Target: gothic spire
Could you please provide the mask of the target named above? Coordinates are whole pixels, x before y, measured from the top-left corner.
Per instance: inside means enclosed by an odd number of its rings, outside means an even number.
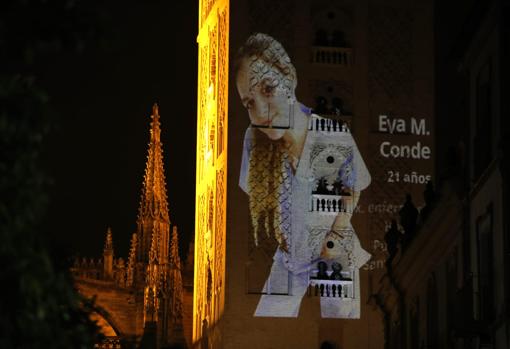
[[[114,251],[113,248],[113,244],[111,228],[109,227],[108,226],[106,237],[105,244],[103,252],[103,277],[106,279],[112,279],[113,275],[113,255]]]
[[[128,258],[127,271],[127,278],[126,283],[128,287],[133,286],[135,279],[136,257],[137,246],[138,238],[136,233],[133,233],[131,239],[130,250]]]
[[[177,226],[173,226],[173,230],[171,242],[170,247],[169,263],[172,268],[181,269],[181,263],[179,253],[179,248],[178,233]]]
[[[156,103],[153,106],[151,118],[150,139],[146,165],[140,205],[139,211],[139,215],[145,215],[149,214],[153,217],[160,217],[169,222],[165,175],[164,174],[162,144],[160,140],[160,133],[161,135],[159,109]]]
[[[174,326],[182,326],[182,315],[183,293],[183,289],[181,269],[181,263],[179,255],[179,250],[178,235],[177,226],[173,226],[173,231],[170,249],[169,263],[170,267],[168,284],[170,285],[172,292],[171,291],[172,297],[170,306],[170,310],[173,315],[174,322]]]
[[[106,238],[105,243],[104,250],[113,250],[113,245],[112,236],[111,227],[108,227],[107,230]]]
[[[149,252],[153,240],[157,241],[157,257],[161,262],[167,259],[167,248],[169,241],[169,229],[170,223],[167,200],[166,185],[163,162],[163,152],[160,137],[161,132],[159,110],[158,105],[154,104],[152,110],[150,129],[150,139],[146,165],[137,222],[139,243],[138,260],[147,263],[149,256]]]

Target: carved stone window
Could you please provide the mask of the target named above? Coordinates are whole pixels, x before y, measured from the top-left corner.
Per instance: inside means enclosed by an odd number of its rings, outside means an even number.
[[[217,44],[218,46],[217,37],[217,26],[215,25],[209,32],[210,53],[209,66],[209,85],[213,87],[213,98],[216,98],[216,94],[217,64]]]
[[[313,36],[311,62],[317,64],[323,64],[350,67],[353,63],[352,47],[350,38],[353,26],[351,19],[352,15],[350,9],[339,6],[332,5],[323,1],[317,1],[312,8],[312,23]]]
[[[214,165],[214,159],[215,159],[214,155],[215,143],[216,132],[214,123],[211,123],[209,128],[208,147],[208,152],[210,155],[210,160]]]
[[[211,189],[209,189],[208,208],[208,224],[207,226],[208,230],[212,232],[213,231],[214,213],[214,197],[213,190]]]
[[[312,22],[312,27],[314,31],[314,46],[345,48],[351,48],[351,39],[353,27],[352,18],[352,10],[349,8],[341,5],[319,0],[313,3],[311,10]]]
[[[353,88],[351,83],[347,81],[337,80],[313,80],[309,82],[310,89],[314,96],[313,112],[324,117],[345,121],[349,127],[353,116]]]
[[[218,69],[218,98],[217,123],[218,127],[217,134],[217,140],[216,156],[219,157],[223,151],[224,147],[224,140],[225,136],[224,132],[224,128],[226,121],[226,110],[227,102],[226,98],[228,74],[227,53],[228,49],[227,36],[228,30],[227,25],[228,25],[225,11],[218,14]]]

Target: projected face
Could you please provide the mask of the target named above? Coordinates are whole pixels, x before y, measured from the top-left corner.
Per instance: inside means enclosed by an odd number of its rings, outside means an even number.
[[[243,105],[247,110],[252,126],[258,128],[271,139],[274,140],[281,138],[290,125],[291,119],[291,110],[290,106],[294,97],[291,78],[266,62],[262,58],[250,57],[242,60],[237,76],[236,85]]]
[[[370,177],[348,127],[340,127],[339,121],[314,114],[295,99],[297,75],[288,55],[281,44],[266,34],[257,33],[248,38],[238,54],[236,84],[242,103],[247,110],[251,125],[245,132],[239,185],[248,195],[251,223],[245,231],[253,236],[253,248],[250,253],[249,275],[255,280],[263,281],[254,286],[254,292],[262,294],[253,315],[264,317],[299,317],[300,304],[307,290],[317,289],[320,294],[321,316],[328,318],[360,318],[359,268],[371,257],[362,248],[350,221],[361,191],[369,185]],[[266,268],[256,268],[271,263],[269,275]]]

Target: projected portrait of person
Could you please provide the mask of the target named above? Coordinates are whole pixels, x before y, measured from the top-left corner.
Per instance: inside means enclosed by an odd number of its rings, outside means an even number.
[[[248,194],[253,243],[258,246],[261,238],[273,237],[277,243],[270,271],[265,283],[254,316],[297,317],[303,296],[312,286],[326,290],[320,298],[322,317],[359,318],[360,314],[359,268],[369,260],[370,254],[363,249],[351,224],[352,213],[357,204],[361,191],[370,184],[370,176],[347,126],[343,122],[314,114],[296,99],[295,93],[298,80],[295,68],[282,45],[269,35],[257,33],[250,36],[239,50],[235,59],[234,70],[236,84],[240,99],[247,112],[250,124],[245,133],[239,183],[241,189]],[[336,268],[335,273],[331,279],[333,262]],[[328,292],[333,288],[339,292]]]

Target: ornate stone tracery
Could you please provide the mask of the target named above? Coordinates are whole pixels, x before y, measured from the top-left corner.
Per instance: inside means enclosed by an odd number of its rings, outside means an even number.
[[[195,269],[194,297],[193,342],[206,341],[216,341],[220,336],[213,333],[222,312],[224,301],[225,236],[226,192],[226,157],[225,150],[227,146],[226,130],[227,126],[228,51],[229,1],[205,1],[200,1],[201,15],[198,39],[199,49],[199,88],[197,124],[197,173],[196,194]]]

